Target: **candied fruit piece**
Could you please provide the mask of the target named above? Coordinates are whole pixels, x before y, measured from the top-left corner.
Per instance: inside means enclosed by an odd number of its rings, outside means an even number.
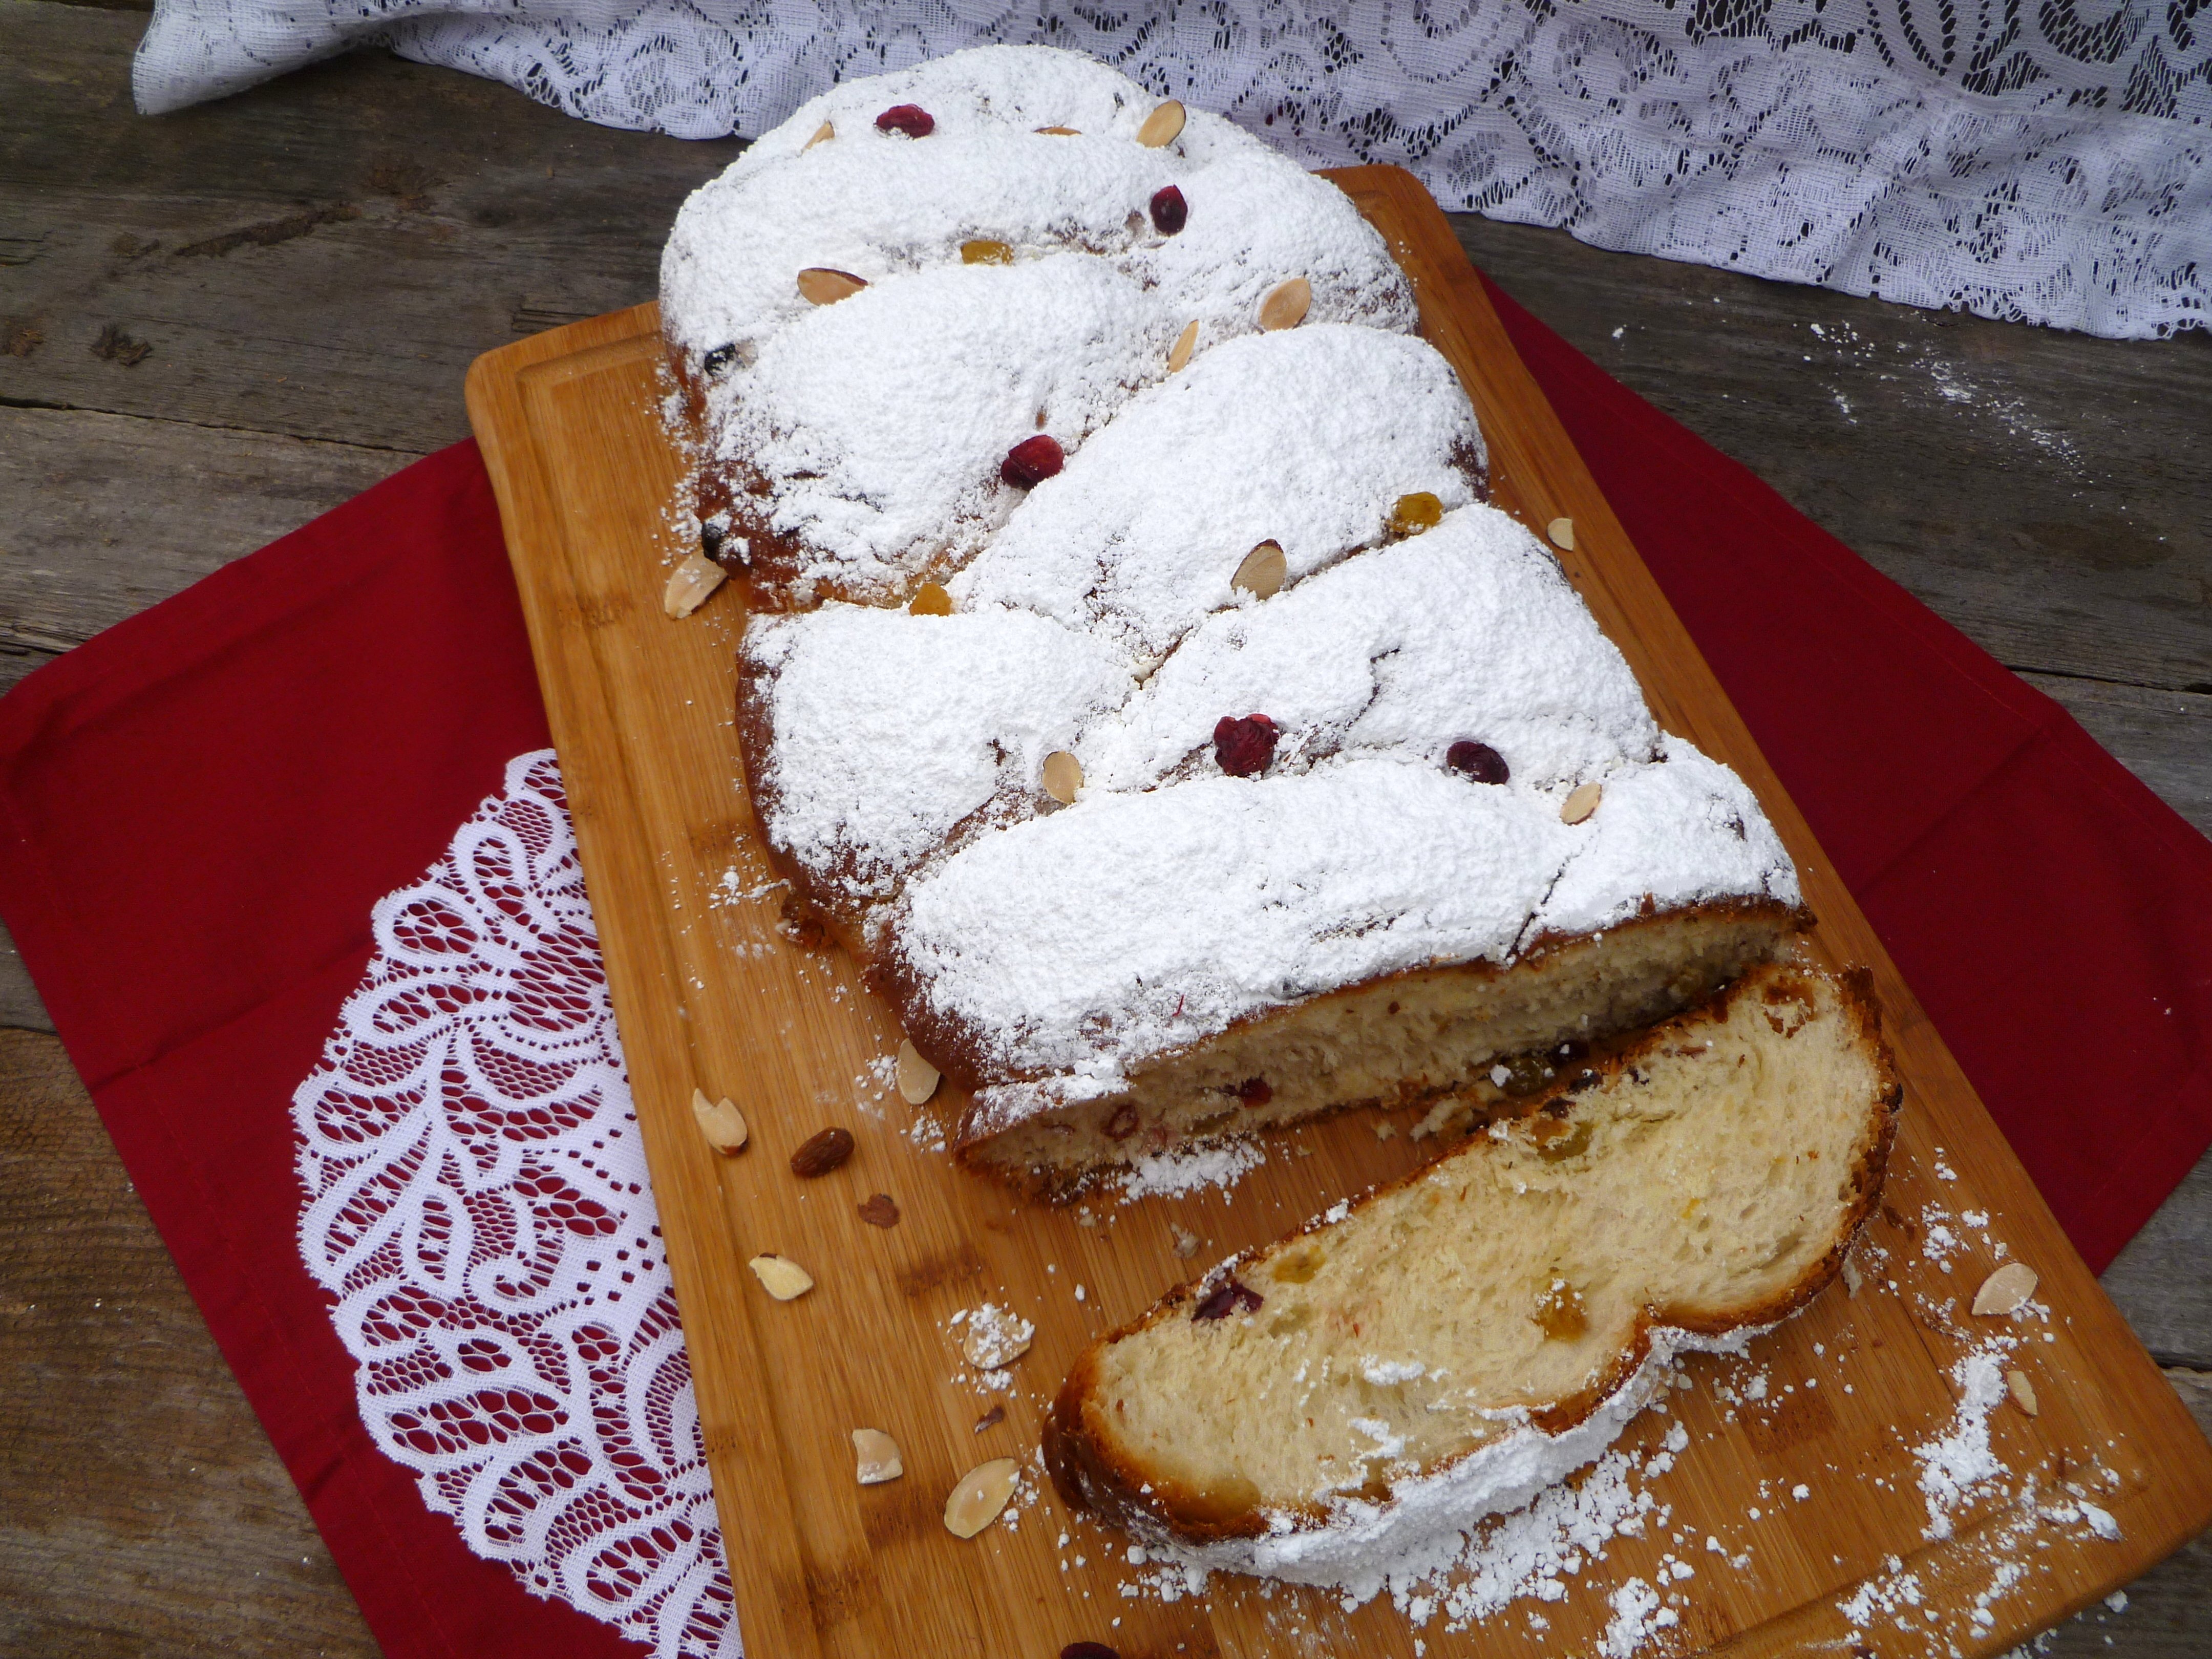
[[[907,104],[890,107],[876,117],[875,125],[878,131],[887,133],[898,132],[912,138],[922,138],[934,131],[934,118],[920,106]]]
[[[1026,489],[1060,472],[1065,462],[1065,455],[1060,445],[1048,434],[1039,434],[1015,445],[1008,453],[1000,470],[1005,483]]]
[[[1004,241],[988,239],[976,239],[965,241],[961,245],[960,254],[963,264],[1003,265],[1013,264],[1014,253],[1011,246]]]
[[[1446,765],[1452,769],[1483,784],[1503,785],[1510,780],[1510,769],[1504,757],[1491,745],[1470,739],[1462,739],[1453,743],[1447,750]]]
[[[1153,194],[1150,200],[1150,216],[1155,229],[1163,235],[1174,235],[1184,228],[1188,216],[1188,206],[1182,193],[1177,186],[1171,185],[1164,187]]]
[[[947,616],[952,614],[953,607],[949,592],[940,583],[927,582],[915,591],[908,605],[910,614],[920,616]]]
[[[1224,716],[1216,725],[1213,739],[1217,760],[1223,771],[1233,776],[1248,776],[1264,772],[1272,761],[1278,732],[1273,720],[1263,714],[1254,714],[1243,718]]]
[[[1200,1301],[1194,1311],[1193,1319],[1199,1322],[1217,1321],[1234,1314],[1256,1312],[1264,1303],[1261,1294],[1231,1276]]]

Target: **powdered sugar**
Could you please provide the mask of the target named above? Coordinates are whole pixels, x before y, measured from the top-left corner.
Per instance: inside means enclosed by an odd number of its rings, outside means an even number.
[[[1227,1188],[1265,1161],[1265,1151],[1249,1138],[1232,1138],[1176,1148],[1135,1158],[1121,1191],[1121,1202],[1129,1203],[1146,1197],[1184,1195],[1207,1188]]]
[[[1951,1374],[1960,1396],[1956,1413],[1947,1433],[1912,1449],[1912,1455],[1922,1465],[1917,1482],[1927,1501],[1929,1520],[1923,1535],[1932,1540],[1948,1538],[1953,1531],[1952,1514],[1971,1496],[2007,1472],[1990,1447],[1990,1415],[2007,1397],[2003,1361],[2019,1346],[2015,1339],[1998,1336],[1970,1351],[1954,1364]]]

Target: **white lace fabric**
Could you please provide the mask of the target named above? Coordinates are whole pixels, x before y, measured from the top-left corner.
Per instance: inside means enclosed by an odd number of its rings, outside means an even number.
[[[2212,301],[2212,7],[2203,0],[1139,0],[1126,8],[816,0],[158,0],[133,72],[139,108],[155,113],[228,93],[357,44],[500,80],[579,118],[685,137],[758,135],[827,85],[984,42],[1044,42],[1089,52],[1159,92],[1231,114],[1314,166],[1390,161],[1412,168],[1446,207],[1571,230],[1586,242],[1906,302],[2136,338],[2206,325]]]
[[[502,789],[460,828],[437,865],[374,908],[376,953],[293,1107],[305,1195],[297,1241],[308,1271],[332,1295],[331,1322],[356,1364],[357,1408],[377,1447],[414,1474],[427,1506],[453,1519],[474,1553],[504,1564],[531,1592],[556,1597],[672,1659],[738,1655],[738,1639],[688,1364],[588,902],[554,754],[544,750],[511,761]]]

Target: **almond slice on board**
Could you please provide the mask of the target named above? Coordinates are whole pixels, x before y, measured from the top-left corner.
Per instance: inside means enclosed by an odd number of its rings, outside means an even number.
[[[720,565],[696,551],[688,555],[672,571],[663,590],[664,613],[672,620],[679,620],[695,612],[726,579],[726,574]]]
[[[1187,325],[1171,348],[1166,362],[1170,374],[1180,372],[1188,362],[1194,352],[1199,332],[1199,323],[1194,319]]]
[[[2039,1404],[2031,1380],[2024,1371],[2014,1368],[2006,1372],[2006,1382],[2008,1394],[2022,1411],[2032,1417],[2039,1415]]]
[[[988,1303],[970,1315],[962,1338],[962,1352],[969,1363],[981,1371],[1002,1370],[1027,1352],[1036,1334],[1034,1324],[1018,1315]]]
[[[903,1472],[899,1446],[889,1434],[878,1430],[865,1428],[853,1431],[851,1436],[856,1455],[856,1474],[858,1483],[866,1486],[886,1482],[898,1478]]]
[[[1263,331],[1274,331],[1293,327],[1304,320],[1311,302],[1311,289],[1308,279],[1301,276],[1289,279],[1273,289],[1261,301],[1258,313],[1258,325]]]
[[[896,1061],[896,1081],[900,1094],[908,1103],[918,1106],[927,1103],[935,1092],[939,1080],[939,1074],[935,1067],[921,1057],[909,1041],[902,1041]]]
[[[2032,1298],[2039,1280],[2036,1273],[2023,1262],[2013,1261],[2000,1267],[1986,1279],[1975,1296],[1971,1310],[1975,1316],[1990,1317],[2008,1316]]]
[[[965,1474],[947,1497],[944,1514],[945,1525],[957,1536],[965,1539],[975,1536],[1003,1511],[1018,1483],[1019,1464],[1012,1458],[1000,1458],[980,1465]]]
[[[726,1156],[734,1155],[745,1146],[749,1130],[740,1111],[727,1097],[717,1102],[709,1102],[701,1090],[695,1088],[692,1103],[695,1116],[705,1138],[715,1151]]]
[[[805,1295],[814,1287],[815,1280],[802,1267],[788,1259],[772,1255],[763,1255],[751,1259],[747,1264],[770,1295],[776,1300],[787,1302]]]
[[[797,284],[799,294],[810,303],[817,306],[833,304],[860,291],[867,285],[865,280],[849,273],[829,268],[807,268],[798,273]]]
[[[1552,520],[1547,528],[1547,536],[1561,550],[1574,550],[1576,544],[1574,524],[1571,518],[1562,516]]]
[[[1169,100],[1158,106],[1147,117],[1138,131],[1137,141],[1146,148],[1163,148],[1175,141],[1182,131],[1187,121],[1187,111],[1179,100]]]

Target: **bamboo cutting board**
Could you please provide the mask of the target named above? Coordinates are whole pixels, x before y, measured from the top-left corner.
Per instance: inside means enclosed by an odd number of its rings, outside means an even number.
[[[1459,369],[1489,441],[1497,503],[1535,526],[1572,519],[1568,572],[1636,671],[1662,723],[1733,766],[1754,787],[1802,870],[1821,958],[1871,968],[1908,1089],[1897,1155],[1857,1294],[1837,1286],[1742,1360],[1692,1360],[1692,1386],[1632,1425],[1625,1446],[1650,1453],[1677,1422],[1690,1437],[1671,1469],[1643,1476],[1658,1514],[1565,1577],[1569,1593],[1452,1630],[1441,1614],[1418,1626],[1382,1597],[1352,1612],[1322,1593],[1216,1577],[1202,1596],[1140,1594],[1121,1539],[1066,1515],[1034,1461],[1042,1413],[1079,1349],[1229,1251],[1267,1239],[1436,1149],[1378,1137],[1366,1114],[1286,1133],[1233,1188],[1053,1210],[959,1173],[934,1144],[959,1107],[948,1091],[920,1112],[899,1099],[889,1072],[900,1035],[841,953],[791,941],[739,775],[732,710],[741,599],[729,586],[682,624],[660,613],[680,465],[658,423],[656,313],[647,306],[538,336],[479,359],[468,379],[468,404],[497,493],[582,852],[678,1298],[747,1652],[769,1656],[1049,1656],[1083,1638],[1139,1656],[1583,1654],[1642,1627],[1649,1653],[1994,1654],[2140,1573],[2212,1519],[2212,1449],[2069,1246],[1651,580],[1505,336],[1443,216],[1411,174],[1373,167],[1331,174],[1385,234],[1415,285],[1425,334]],[[2005,1363],[2030,1378],[2040,1414],[2001,1401],[1989,1422],[2007,1476],[1972,1493],[1935,1540],[1913,1451],[1955,1429],[1953,1368],[1969,1344],[2012,1327],[1966,1310],[2002,1254],[2034,1267],[2049,1313]],[[1012,1521],[963,1542],[940,1523],[945,1494],[969,1467],[1003,1455],[1027,1462]],[[955,1316],[990,1301],[1035,1322],[1036,1343],[1002,1380],[975,1375],[961,1354]],[[737,1158],[715,1156],[693,1123],[693,1088],[742,1105],[752,1142]],[[787,1164],[798,1144],[830,1124],[851,1128],[860,1150],[842,1170],[802,1182]],[[858,1486],[850,1431],[886,1430],[903,1449],[901,1480]],[[788,1304],[769,1300],[743,1264],[763,1252],[795,1258],[818,1285]],[[1665,1604],[1657,1620],[1621,1615],[1633,1579]],[[894,1199],[896,1226],[866,1225],[855,1206],[875,1193]],[[2079,1518],[2082,1496],[2112,1518],[2106,1537]]]

